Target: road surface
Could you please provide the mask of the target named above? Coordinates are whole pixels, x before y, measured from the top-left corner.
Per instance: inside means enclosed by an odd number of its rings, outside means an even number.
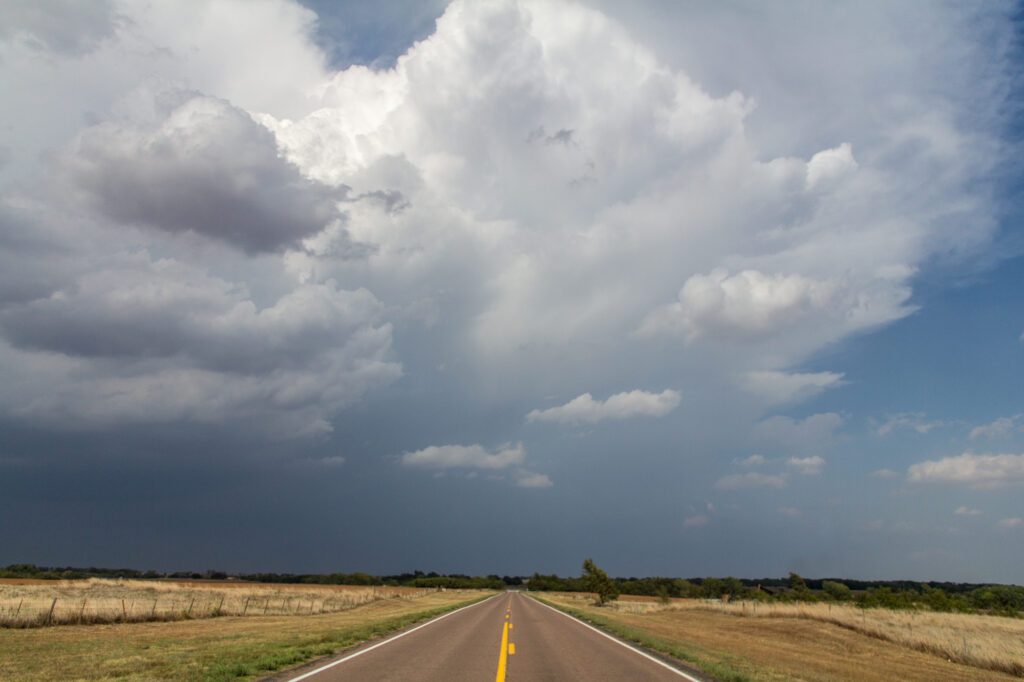
[[[635,649],[566,615],[517,592],[509,592],[445,615],[380,642],[369,644],[286,679],[314,682],[371,681],[486,681],[640,680],[681,682],[712,679],[691,671],[684,672],[660,659]]]

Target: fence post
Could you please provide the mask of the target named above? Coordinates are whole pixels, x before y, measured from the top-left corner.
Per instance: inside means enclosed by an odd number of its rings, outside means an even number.
[[[122,604],[122,608],[123,618],[126,622],[127,618],[127,613],[126,609],[125,600],[123,597],[121,600]]]
[[[79,617],[79,621],[80,625],[83,619],[85,606],[86,606],[87,598],[83,598],[83,601]]]
[[[190,616],[195,600],[195,597],[193,596],[186,614],[188,616]]]
[[[157,606],[157,599],[154,599],[153,608],[152,606],[151,614],[151,618],[155,618],[155,613]]]
[[[242,615],[245,616],[247,611],[247,608],[251,597],[247,597],[244,606]]]
[[[221,611],[224,601],[224,597],[222,597],[215,612],[217,616],[221,615]]]
[[[15,619],[17,619],[21,609],[24,599],[23,597],[19,602],[19,604],[15,615]]]
[[[266,615],[268,607],[269,607],[269,596],[266,601],[265,606],[263,611],[263,615]]]
[[[54,598],[52,603],[46,620],[46,624],[48,625],[52,622],[52,617],[56,602],[57,602],[57,598]]]

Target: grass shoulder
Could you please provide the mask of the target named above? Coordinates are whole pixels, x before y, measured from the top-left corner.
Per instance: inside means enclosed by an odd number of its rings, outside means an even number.
[[[205,682],[254,679],[321,657],[487,598],[495,593],[461,590],[436,593],[414,599],[381,600],[341,612],[298,616],[226,617],[170,622],[121,623],[109,625],[71,625],[45,628],[0,630],[0,679],[18,681],[65,679],[88,680],[178,680]]]
[[[746,670],[754,665],[740,660],[733,654],[723,651],[712,651],[689,642],[656,635],[644,628],[624,623],[614,617],[616,612],[611,609],[594,605],[588,606],[572,606],[551,596],[543,597],[531,592],[529,596],[547,605],[560,610],[579,619],[604,629],[628,641],[667,655],[690,664],[708,675],[724,682],[752,682],[755,678],[751,677]]]

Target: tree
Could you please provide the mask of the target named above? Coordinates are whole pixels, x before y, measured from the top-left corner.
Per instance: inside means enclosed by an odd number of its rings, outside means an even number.
[[[615,583],[609,578],[605,572],[596,567],[592,559],[588,558],[583,563],[583,571],[581,578],[587,586],[588,590],[595,593],[597,597],[597,605],[603,605],[608,602],[616,599],[619,595],[619,590]]]
[[[821,587],[828,596],[837,601],[849,601],[853,598],[850,588],[842,582],[824,580]]]

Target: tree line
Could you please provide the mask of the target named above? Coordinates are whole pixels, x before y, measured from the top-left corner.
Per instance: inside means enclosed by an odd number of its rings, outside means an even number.
[[[948,612],[978,612],[1017,616],[1024,611],[1024,587],[1012,585],[905,581],[869,581],[838,579],[805,579],[794,572],[785,578],[744,579],[734,578],[609,577],[588,558],[579,577],[535,573],[531,576],[475,576],[419,571],[377,576],[361,572],[320,574],[264,573],[232,574],[222,571],[160,573],[150,570],[37,566],[33,564],[13,564],[0,569],[0,578],[59,579],[84,579],[92,577],[114,579],[240,580],[250,582],[300,584],[321,584],[459,589],[485,589],[498,590],[522,586],[533,591],[586,592],[596,594],[600,603],[612,600],[619,594],[649,596],[661,598],[747,599],[766,601],[818,601],[847,602],[866,608],[920,608]]]

